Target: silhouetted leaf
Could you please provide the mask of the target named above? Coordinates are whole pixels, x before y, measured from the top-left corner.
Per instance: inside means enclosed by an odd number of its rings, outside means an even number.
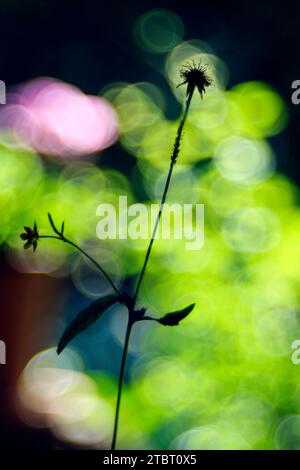
[[[69,325],[64,332],[59,342],[57,349],[57,353],[60,354],[62,351],[71,340],[81,332],[83,331],[96,321],[97,321],[101,314],[102,314],[111,306],[115,303],[119,301],[119,297],[116,295],[108,295],[97,300],[93,302],[87,307],[77,314],[75,318]]]
[[[163,317],[155,320],[158,321],[158,322],[166,326],[174,326],[179,324],[179,322],[189,315],[192,311],[194,309],[195,303],[194,303],[190,305],[181,310],[168,313]]]
[[[57,230],[55,226],[54,222],[50,213],[48,213],[48,218],[51,226],[55,233],[56,231],[57,233]]]

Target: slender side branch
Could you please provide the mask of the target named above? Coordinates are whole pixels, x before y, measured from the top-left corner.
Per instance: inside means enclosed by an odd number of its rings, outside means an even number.
[[[128,350],[129,340],[133,324],[130,313],[129,311],[128,322],[126,332],[121,364],[119,376],[118,388],[118,392],[116,406],[114,426],[113,435],[112,439],[111,450],[114,451],[116,446],[116,442],[118,427],[118,423],[121,400],[123,381],[125,369]]]
[[[179,125],[177,132],[173,150],[169,169],[162,198],[154,227],[145,258],[144,262],[138,281],[136,289],[134,296],[134,301],[136,301],[139,291],[146,269],[156,235],[162,213],[168,192],[173,170],[175,164],[180,150],[180,146],[182,135],[182,133],[188,112],[192,97],[193,96],[194,88],[192,88],[187,96],[184,112]]]
[[[103,268],[94,259],[94,258],[89,255],[89,254],[76,244],[59,233],[58,236],[50,235],[39,235],[39,239],[43,238],[46,239],[55,239],[60,240],[74,247],[75,248],[94,264],[97,268],[107,280],[116,293],[122,298],[123,298],[122,294],[109,276]],[[57,230],[56,233],[58,233]]]
[[[118,425],[123,383],[131,331],[134,323],[141,320],[156,321],[164,325],[171,326],[176,325],[190,313],[194,307],[194,303],[181,310],[168,313],[160,318],[153,318],[149,316],[145,316],[146,309],[135,310],[135,306],[141,284],[145,274],[152,248],[156,235],[169,188],[174,166],[179,154],[183,130],[195,88],[197,88],[202,98],[206,88],[213,82],[206,74],[206,66],[196,65],[193,61],[192,65],[186,65],[180,72],[183,81],[179,86],[187,84],[187,92],[184,110],[179,124],[171,157],[171,161],[159,209],[143,265],[139,276],[135,293],[133,297],[121,293],[105,270],[86,252],[79,246],[64,236],[64,222],[62,223],[60,231],[56,226],[50,213],[48,213],[48,218],[55,235],[39,235],[36,223],[34,223],[34,228],[24,227],[25,232],[19,235],[25,243],[23,248],[27,249],[33,247],[34,252],[36,250],[38,239],[43,238],[56,239],[64,242],[74,247],[95,265],[112,287],[128,310],[128,321],[125,338],[119,375],[118,390],[111,450],[115,450],[118,429]]]

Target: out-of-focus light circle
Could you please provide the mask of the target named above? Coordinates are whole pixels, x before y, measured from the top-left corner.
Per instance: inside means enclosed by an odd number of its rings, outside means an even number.
[[[291,415],[284,418],[281,422],[277,428],[275,436],[275,440],[277,449],[282,450],[300,450],[300,415]]]
[[[18,388],[20,399],[27,409],[37,413],[47,413],[51,401],[67,392],[71,388],[75,386],[80,380],[81,376],[79,372],[83,367],[82,360],[76,353],[69,349],[65,350],[61,357],[58,356],[54,348],[43,351],[34,356],[27,364],[21,375]]]
[[[236,184],[231,180],[226,179],[215,173],[209,189],[209,201],[214,210],[224,217],[226,215],[238,209],[248,207],[254,204],[252,195],[253,187],[244,185]],[[222,196],[226,193],[226,198]]]
[[[272,248],[279,241],[280,235],[280,225],[279,221],[273,212],[266,208],[246,208],[244,209],[239,209],[230,214],[224,221],[222,230],[225,241],[233,250],[248,253],[255,253],[264,252]]]
[[[220,173],[227,179],[244,184],[253,184],[258,183],[267,178],[271,174],[274,164],[271,150],[267,142],[250,140],[239,137],[229,137],[231,138],[224,139],[218,146],[215,153],[215,163]]]
[[[121,132],[131,132],[138,128],[149,126],[159,120],[161,116],[161,112],[149,95],[145,90],[144,86],[139,87],[138,84],[130,84],[125,87],[119,92],[114,101],[114,105],[119,117],[120,121]]]
[[[224,62],[218,57],[212,53],[212,50],[209,45],[201,41],[195,40],[190,40],[181,43],[172,50],[169,54],[166,62],[165,69],[166,74],[175,95],[178,100],[181,101],[186,97],[186,86],[176,87],[183,82],[180,73],[183,65],[192,64],[193,62],[208,66],[207,71],[208,76],[212,79],[212,84],[207,89],[207,93],[210,93],[220,88],[224,89],[228,81],[229,72]],[[192,100],[191,108],[200,106],[201,100]]]
[[[44,350],[34,356],[27,364],[24,370],[24,375],[29,382],[35,380],[35,376],[36,372],[45,369],[53,369],[72,370],[79,371],[83,370],[83,363],[81,357],[74,351],[68,348],[64,352],[61,356],[58,356],[55,348],[49,348],[51,349]]]
[[[110,437],[113,419],[113,412],[111,406],[100,396],[95,382],[81,371],[83,365],[79,356],[68,348],[59,357],[53,349],[40,352],[29,361],[19,378],[18,387],[18,409],[21,419],[31,426],[48,427],[61,439],[78,445],[100,445]]]
[[[287,110],[284,102],[277,92],[268,84],[263,82],[254,81],[239,84],[232,88],[230,93],[233,92],[231,95],[241,112],[239,123],[238,125],[243,132],[254,137],[259,138],[275,135],[284,129],[287,123],[288,117]]]
[[[59,439],[78,445],[92,446],[96,448],[102,448],[107,446],[112,434],[113,415],[113,411],[110,405],[104,400],[94,395],[76,395],[67,397],[61,401],[59,412],[52,421],[51,430]],[[76,410],[75,414],[77,419],[74,423],[74,410]],[[76,411],[83,410],[82,416]]]
[[[138,46],[144,50],[151,53],[165,53],[171,49],[182,40],[184,33],[184,27],[180,18],[174,13],[166,9],[154,9],[140,16],[135,23],[133,30],[133,37]]]
[[[198,201],[200,190],[198,183],[195,176],[192,171],[186,170],[179,171],[173,176],[171,187],[168,194],[168,200],[170,204],[188,204],[195,203]],[[158,201],[162,194],[166,179],[166,174],[160,174],[155,182],[153,187],[151,196],[155,198]]]
[[[222,414],[222,423],[232,429],[236,429],[241,437],[249,444],[253,446],[264,438],[269,431],[272,423],[272,405],[261,398],[259,395],[246,391],[243,393],[237,393],[228,400]]]
[[[46,155],[73,157],[97,152],[111,145],[116,141],[118,134],[118,125],[117,116],[111,104],[103,98],[86,95],[75,87],[55,79],[49,78],[39,78],[18,87],[14,93],[8,95],[8,104],[0,110],[0,128],[10,129],[18,135],[26,143],[39,152]]]
[[[42,273],[43,274],[56,275],[65,265],[67,260],[67,256],[63,246],[58,246],[50,243],[44,251],[40,250],[35,252],[32,250],[12,250],[8,251],[7,256],[10,263],[16,271],[30,273],[38,274]],[[21,248],[19,234],[15,234],[15,239],[10,240],[13,248]],[[66,271],[65,275],[67,275]]]
[[[103,173],[100,168],[93,164],[85,161],[77,161],[71,163],[63,168],[61,172],[59,177],[59,181],[63,184],[66,182],[72,183],[76,187],[80,188],[83,186],[88,189],[92,192],[96,194],[100,191],[105,189],[105,178]]]
[[[191,429],[178,436],[171,445],[170,449],[187,450],[243,450],[250,449],[249,445],[237,432],[226,426],[210,425],[207,425]]]
[[[143,382],[144,392],[150,402],[150,403],[164,407],[169,407],[171,402],[176,407],[183,406],[188,388],[188,378],[183,368],[177,363],[162,358],[152,362],[144,378]]]
[[[217,129],[222,128],[224,122],[228,114],[228,104],[225,92],[217,89],[214,93],[207,93],[205,100],[201,101],[201,106],[191,109],[191,110],[188,116],[188,121],[198,128],[205,130],[209,133]]]
[[[109,293],[111,290],[111,286],[95,266],[85,259],[83,258],[78,258],[78,262],[73,266],[72,279],[78,291],[87,297],[94,298],[98,298]],[[116,279],[118,272],[120,275],[120,266],[115,256],[110,252],[101,249],[99,250],[94,250],[95,258],[101,260],[101,266],[109,273],[113,273]]]
[[[297,310],[283,309],[273,309],[265,313],[258,312],[256,322],[256,337],[259,345],[264,352],[266,354],[271,357],[277,357],[282,356],[287,357],[292,353],[291,345],[295,337],[295,331],[299,330],[300,323],[298,319],[298,315]]]

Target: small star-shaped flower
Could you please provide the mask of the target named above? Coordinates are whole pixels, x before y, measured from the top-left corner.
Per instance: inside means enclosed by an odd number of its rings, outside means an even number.
[[[187,95],[193,92],[196,86],[202,98],[206,88],[212,84],[212,79],[208,77],[207,72],[207,65],[196,64],[193,60],[192,64],[186,64],[180,72],[180,77],[184,80],[179,86],[187,84]]]
[[[33,230],[29,227],[24,226],[25,232],[19,235],[21,239],[27,241],[24,245],[24,249],[28,249],[32,246],[33,247],[33,251],[35,251],[37,247],[37,243],[39,238],[36,222],[34,224]]]

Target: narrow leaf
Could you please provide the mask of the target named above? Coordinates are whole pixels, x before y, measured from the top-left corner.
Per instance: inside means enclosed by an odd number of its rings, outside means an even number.
[[[48,213],[48,218],[51,226],[54,232],[57,233],[57,230],[55,226],[54,222],[50,213]]]
[[[88,328],[92,324],[111,306],[118,301],[119,301],[119,297],[115,295],[108,295],[93,302],[87,307],[77,314],[75,318],[69,325],[64,332],[58,344],[57,350],[57,354],[60,354],[62,351],[71,340],[81,332]]]
[[[195,303],[194,303],[190,305],[181,310],[168,313],[160,319],[156,319],[158,322],[166,326],[174,326],[179,324],[179,322],[189,315],[192,311],[194,309]]]
[[[65,234],[64,233],[64,226],[65,222],[63,220],[61,228],[61,235]]]

